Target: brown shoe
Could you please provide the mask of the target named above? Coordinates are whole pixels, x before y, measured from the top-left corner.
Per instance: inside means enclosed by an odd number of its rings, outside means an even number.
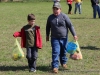
[[[65,69],[67,69],[67,65],[65,64],[64,64],[61,66]]]
[[[53,68],[53,73],[58,73],[58,68]]]
[[[72,11],[68,12],[68,14],[73,14],[70,12]]]

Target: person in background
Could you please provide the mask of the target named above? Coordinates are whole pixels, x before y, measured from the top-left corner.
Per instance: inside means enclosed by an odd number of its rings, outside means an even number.
[[[69,7],[68,12],[68,14],[72,14],[71,9],[72,11],[72,4],[73,0],[66,0]]]
[[[59,0],[53,0],[54,3],[59,2],[61,1]]]
[[[100,17],[100,9],[99,0],[91,0],[91,4],[93,9],[93,17],[95,20],[96,16],[97,11],[98,13],[99,19]]]
[[[78,8],[79,11],[79,15],[80,14],[82,13],[81,8],[82,0],[73,0],[75,3],[75,7],[74,14],[76,14]]]
[[[61,12],[61,6],[59,2],[55,3],[54,3],[52,8],[53,12],[54,13],[50,15],[47,20],[46,27],[46,41],[49,41],[50,32],[51,30],[51,40],[52,54],[52,65],[51,63],[52,67],[52,71],[55,73],[58,73],[59,65],[59,60],[60,62],[60,63],[64,69],[68,69],[67,68],[66,62],[67,64],[66,50],[68,39],[68,31],[69,29],[72,34],[75,40],[77,40],[77,36],[74,28],[73,25],[70,20],[68,16],[65,14]]]
[[[21,37],[21,46],[22,48],[26,48],[26,57],[28,61],[29,71],[30,72],[36,72],[36,64],[38,53],[38,48],[42,48],[42,40],[40,34],[40,27],[35,25],[35,15],[33,14],[28,14],[27,18],[28,22],[28,24],[22,27],[21,30],[22,31],[16,32],[12,35],[15,37]]]

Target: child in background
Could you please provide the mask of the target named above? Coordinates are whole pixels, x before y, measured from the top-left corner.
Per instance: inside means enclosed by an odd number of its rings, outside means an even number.
[[[36,62],[38,54],[38,48],[42,48],[42,40],[40,34],[40,27],[35,25],[35,15],[33,14],[28,14],[27,19],[28,20],[28,24],[22,27],[21,31],[20,32],[16,32],[12,35],[15,37],[21,37],[21,46],[22,48],[26,48],[26,57],[28,61],[29,71],[30,72],[36,72]]]
[[[76,14],[78,8],[79,11],[79,14],[83,13],[81,12],[81,8],[82,0],[74,0],[75,4],[75,7],[74,14]]]
[[[72,4],[73,0],[66,0],[69,7],[68,12],[68,14],[73,14],[71,12],[72,8]]]

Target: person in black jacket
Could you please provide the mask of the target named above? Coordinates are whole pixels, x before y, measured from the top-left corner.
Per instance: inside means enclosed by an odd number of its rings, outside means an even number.
[[[91,2],[93,10],[93,18],[96,18],[96,12],[98,12],[99,19],[100,17],[100,9],[99,0],[91,0]]]

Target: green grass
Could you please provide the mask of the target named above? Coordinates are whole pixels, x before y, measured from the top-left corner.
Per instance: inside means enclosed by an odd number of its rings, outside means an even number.
[[[51,49],[50,42],[46,42],[45,39],[45,29],[47,18],[52,12],[52,6],[53,2],[37,2],[35,3],[0,3],[0,42],[0,75],[14,75],[16,72],[16,75],[53,75],[50,68],[51,58]],[[70,18],[74,26],[78,36],[78,41],[80,45],[83,56],[83,60],[79,60],[77,61],[69,59],[67,64],[69,70],[64,70],[60,67],[59,73],[56,75],[100,75],[100,36],[100,19],[92,19],[92,8],[90,3],[91,2],[86,0],[86,1],[83,2],[82,7],[82,13],[81,15],[77,14],[68,15]],[[27,24],[27,15],[30,13],[34,13],[36,16],[36,24],[40,26],[41,28],[41,32],[43,39],[43,47],[38,53],[37,68],[37,72],[35,73],[30,73],[28,72],[27,59],[25,58],[22,59],[17,61],[13,61],[11,58],[12,51],[14,44],[15,40],[13,36],[12,36],[15,31],[20,31],[20,30],[22,26]],[[62,12],[66,13],[67,14],[68,7],[66,4],[66,2],[61,2],[62,8]],[[69,41],[73,40],[73,38],[71,34],[69,32]],[[72,12],[74,12],[74,2],[73,4],[73,8]],[[20,41],[20,38],[17,39]],[[66,55],[69,57],[69,54]],[[25,53],[25,49],[23,49],[24,51]]]

